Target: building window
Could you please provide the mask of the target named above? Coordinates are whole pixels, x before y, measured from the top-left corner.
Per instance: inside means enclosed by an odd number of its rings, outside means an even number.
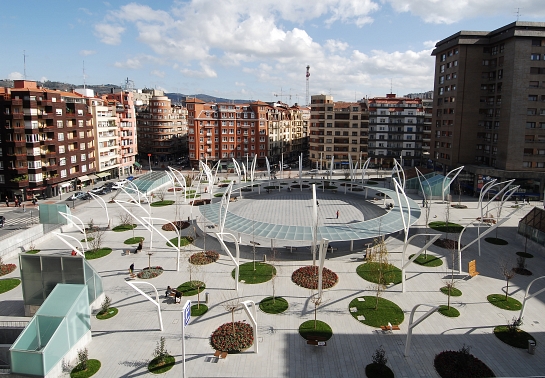
[[[532,166],[532,163],[528,161],[523,161],[523,162],[522,166],[526,168],[528,168]]]
[[[532,53],[531,56],[531,60],[533,61],[537,61],[541,59],[541,54],[537,53]]]
[[[527,115],[536,115],[537,113],[537,109],[535,108],[528,108],[527,111]]]

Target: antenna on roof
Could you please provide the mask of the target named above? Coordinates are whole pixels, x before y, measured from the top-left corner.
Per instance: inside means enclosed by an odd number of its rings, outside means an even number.
[[[520,12],[520,8],[516,8],[516,13],[515,11],[516,15],[516,19],[518,22],[521,15]]]
[[[391,95],[393,93],[392,84],[392,78],[391,78],[390,93]]]
[[[83,59],[83,85],[85,90],[86,88],[86,82],[85,67],[85,63]]]
[[[24,80],[28,79],[27,78],[26,73],[26,50],[23,51],[24,63]]]

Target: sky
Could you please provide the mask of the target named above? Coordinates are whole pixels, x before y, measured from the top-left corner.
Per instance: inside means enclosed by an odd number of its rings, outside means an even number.
[[[393,93],[400,95],[433,90],[434,59],[431,55],[435,43],[461,30],[492,31],[517,20],[524,21],[545,21],[545,7],[542,0],[241,0],[130,1],[27,0],[3,2],[0,16],[3,56],[0,66],[0,79],[24,79],[60,81],[75,84],[123,84],[128,77],[136,88],[154,88],[191,95],[201,93],[225,98],[306,104],[306,67],[310,65],[309,94],[331,94],[336,101],[351,101]]]

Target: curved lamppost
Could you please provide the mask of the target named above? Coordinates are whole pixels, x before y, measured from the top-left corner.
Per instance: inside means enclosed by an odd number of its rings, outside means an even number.
[[[107,221],[107,225],[109,229],[110,226],[110,219],[108,209],[105,201],[99,196],[91,192],[89,192],[90,196],[97,201],[97,203],[105,210]]]
[[[461,166],[448,172],[446,176],[444,178],[442,184],[442,202],[445,202],[445,193],[446,189],[450,187],[451,184],[456,178],[460,173],[463,170],[464,166]],[[446,183],[447,179],[451,174],[453,174],[453,178],[452,176],[447,186]]]
[[[54,232],[54,235],[58,238],[65,244],[68,246],[79,255],[85,258],[84,252],[85,252],[84,248],[80,241],[76,238],[69,235],[63,234],[61,234]],[[68,242],[69,241],[64,238],[69,238],[74,240],[80,245],[81,249],[81,250],[76,247]]]
[[[78,230],[84,234],[85,241],[87,249],[89,250],[89,244],[88,246],[87,236],[85,228],[85,226],[82,220],[74,215],[60,212],[58,213],[74,225]],[[81,226],[81,227],[75,222],[74,222],[72,218],[74,218],[80,222]]]

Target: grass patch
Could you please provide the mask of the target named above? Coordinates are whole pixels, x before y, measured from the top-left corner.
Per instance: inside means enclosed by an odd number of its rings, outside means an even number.
[[[326,323],[320,320],[316,320],[316,327],[314,320],[309,320],[302,323],[299,327],[299,333],[304,339],[309,340],[314,340],[325,341],[329,340],[332,336],[333,332],[330,326]]]
[[[349,312],[353,317],[360,322],[369,326],[378,328],[385,325],[389,322],[393,325],[398,325],[402,323],[404,319],[404,314],[401,308],[393,302],[383,298],[378,297],[378,306],[376,310],[375,309],[377,298],[374,296],[362,296],[364,302],[356,298],[351,301],[349,305],[349,309],[357,308],[355,312]],[[362,315],[366,318],[360,321],[357,317]]]
[[[287,300],[281,297],[275,297],[273,300],[273,297],[266,297],[259,303],[259,307],[263,312],[271,314],[276,314],[281,313],[287,310],[289,306]]]
[[[188,199],[201,197],[200,196],[200,194],[190,194],[186,195],[187,200]]]
[[[194,304],[196,305],[192,305],[190,310],[191,312],[191,316],[201,316],[205,314],[208,310],[208,306],[204,304]]]
[[[83,378],[90,377],[93,375],[100,369],[101,365],[100,361],[95,359],[89,359],[87,362],[87,369],[83,370],[80,364],[77,365],[70,373],[70,377],[73,378]]]
[[[507,310],[516,311],[520,310],[522,305],[519,301],[513,298],[507,296],[507,301],[504,294],[492,294],[487,296],[487,300],[492,304],[497,307]]]
[[[535,338],[531,335],[523,330],[517,329],[514,331],[510,331],[506,325],[494,327],[494,335],[503,342],[513,347],[524,349],[528,348],[528,341],[532,339],[535,343]]]
[[[205,283],[201,281],[195,280],[191,281],[188,281],[178,286],[177,289],[180,293],[181,292],[184,297],[196,295],[204,290],[206,287]]]
[[[451,306],[450,305],[450,309],[445,305],[441,305],[438,310],[438,314],[439,313],[447,317],[458,317],[460,316],[460,312],[455,308]]]
[[[28,254],[35,254],[40,252],[40,250],[38,249],[33,249],[25,252]],[[81,241],[83,242],[86,240],[84,239]]]
[[[255,271],[253,262],[248,262],[240,265],[239,270],[239,282],[243,281],[248,284],[257,284],[269,281],[276,273],[276,269],[271,265],[265,263],[257,262],[255,264]],[[233,269],[231,276],[235,279],[235,270]]]
[[[534,257],[533,254],[525,252],[521,252],[523,251],[519,252],[516,252],[517,255],[525,258],[532,258]]]
[[[485,241],[492,244],[497,245],[506,245],[509,243],[505,240],[500,238],[490,237],[489,238],[485,238]]]
[[[215,192],[214,197],[222,197],[224,193],[216,193]]]
[[[159,207],[168,206],[173,204],[176,202],[173,200],[162,200],[164,201],[159,201],[153,202],[149,205],[152,207]]]
[[[135,224],[129,224],[125,225],[119,225],[112,228],[112,231],[117,232],[122,232],[131,230],[137,227],[137,225]]]
[[[435,267],[440,266],[443,264],[442,260],[438,257],[430,255],[424,255],[422,252],[413,262],[420,265],[428,267]],[[410,259],[414,256],[414,254],[409,256],[409,260]]]
[[[160,357],[157,357],[150,361],[148,365],[148,369],[150,373],[157,374],[161,374],[166,372],[170,370],[175,364],[175,359],[173,356],[167,355],[168,356],[164,357],[164,361],[160,362]]]
[[[166,245],[169,247],[172,247],[171,243],[175,246],[182,247],[190,244],[193,242],[193,238],[189,236],[182,236],[180,239],[180,241],[179,246],[178,243],[178,237],[173,238],[169,240],[170,242],[169,244],[167,241]]]
[[[358,266],[356,271],[358,275],[362,278],[366,280],[374,283],[378,283],[379,279],[378,274],[376,271],[378,267],[379,263],[373,262],[368,262]],[[392,283],[397,284],[401,283],[402,277],[402,273],[400,269],[390,264],[384,268],[384,283],[388,284]]]
[[[450,295],[456,297],[461,296],[462,294],[461,290],[460,290],[456,288],[451,288],[450,291]],[[448,295],[448,289],[445,285],[445,287],[440,288],[440,290],[443,294]]]
[[[82,243],[88,241],[86,242],[90,242],[94,240],[94,237],[87,237],[87,241],[85,238],[80,240]]]
[[[0,280],[0,294],[4,293],[13,289],[18,286],[21,282],[20,279],[12,278],[6,278],[8,279],[4,279]]]
[[[464,227],[458,224],[450,222],[448,224],[442,221],[436,221],[428,223],[428,226],[433,229],[437,231],[449,233],[460,233],[463,229]]]
[[[112,248],[105,247],[97,250],[93,250],[85,252],[85,258],[88,260],[100,258],[104,257],[108,255],[112,252]]]
[[[136,244],[145,239],[144,237],[133,237],[124,241],[124,244]]]
[[[97,313],[96,318],[100,320],[105,320],[110,318],[118,314],[118,309],[114,307],[110,307],[106,313],[101,312]]]

